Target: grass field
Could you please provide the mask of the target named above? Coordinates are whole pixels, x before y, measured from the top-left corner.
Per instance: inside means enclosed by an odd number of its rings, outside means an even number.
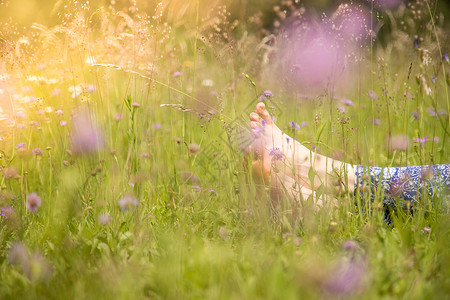
[[[393,166],[449,163],[450,99],[449,29],[444,1],[413,1],[388,8],[369,1],[324,16],[305,5],[272,1],[257,3],[243,1],[213,2],[172,0],[159,3],[83,1],[51,4],[36,5],[36,16],[47,14],[57,21],[44,26],[30,17],[25,28],[12,17],[3,16],[0,28],[0,299],[322,299],[349,298],[372,299],[450,299],[450,239],[449,196],[444,193],[434,199],[425,194],[411,212],[398,209],[389,225],[384,219],[383,195],[356,197],[347,193],[339,198],[340,207],[313,209],[314,198],[297,203],[287,196],[276,203],[271,200],[268,187],[256,184],[242,162],[246,161],[242,149],[250,142],[239,133],[248,129],[248,116],[263,99],[281,129],[316,152],[355,164]],[[0,0],[0,9],[21,7]],[[323,188],[318,188],[317,197],[323,196]],[[247,9],[241,15],[239,5]]]

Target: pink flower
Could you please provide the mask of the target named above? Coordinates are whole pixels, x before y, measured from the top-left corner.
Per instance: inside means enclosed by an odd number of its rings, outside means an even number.
[[[37,147],[37,148],[32,149],[32,151],[31,151],[34,156],[43,155],[43,152],[41,148]]]
[[[28,195],[27,203],[26,206],[28,211],[35,213],[37,212],[39,207],[41,206],[42,202],[41,198],[36,194],[38,193],[32,193]]]
[[[137,207],[139,203],[137,199],[135,197],[128,195],[120,199],[118,202],[121,211],[125,211],[132,208]]]
[[[73,152],[78,155],[92,153],[98,151],[103,145],[103,134],[97,126],[93,121],[91,115],[87,112],[82,112],[75,117],[73,123],[73,130],[71,138],[72,148]]]
[[[182,75],[182,73],[178,71],[177,71],[173,73],[172,77],[174,78],[178,77]]]

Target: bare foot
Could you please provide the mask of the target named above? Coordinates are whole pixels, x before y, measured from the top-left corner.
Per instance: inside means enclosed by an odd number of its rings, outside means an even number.
[[[262,178],[265,183],[269,184],[273,187],[286,189],[293,196],[298,200],[298,196],[308,198],[319,186],[323,185],[326,191],[334,194],[336,189],[341,190],[348,188],[351,193],[353,191],[354,175],[354,167],[352,165],[323,156],[311,151],[298,142],[282,132],[274,123],[263,102],[256,104],[255,112],[250,114],[250,125],[252,129],[252,133],[255,139],[250,149],[255,154],[252,163],[252,167],[253,173],[256,178]],[[311,167],[315,175],[312,183],[309,177]]]

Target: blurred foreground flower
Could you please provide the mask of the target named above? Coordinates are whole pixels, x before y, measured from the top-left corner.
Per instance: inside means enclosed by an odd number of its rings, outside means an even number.
[[[92,153],[100,150],[103,145],[103,134],[96,125],[93,121],[90,114],[86,111],[79,113],[74,119],[73,122],[73,130],[71,138],[72,150],[75,155],[79,155]]]
[[[364,288],[364,284],[367,276],[367,267],[365,262],[361,259],[357,259],[349,260],[345,258],[341,258],[329,274],[326,279],[323,285],[323,289],[328,293],[334,297],[344,296],[348,296],[356,293]],[[353,244],[349,246],[353,248]]]
[[[19,242],[12,245],[12,246],[8,252],[8,256],[10,264],[19,268],[30,280],[35,282],[40,281],[46,280],[50,278],[52,271],[51,266],[47,260],[43,255],[38,252],[35,252],[31,255],[28,250],[24,244]]]
[[[124,211],[137,207],[139,203],[137,199],[134,197],[130,195],[127,195],[120,199],[118,202],[121,211]]]
[[[406,151],[409,149],[410,145],[410,140],[408,136],[406,135],[395,135],[390,138],[390,146],[392,150],[399,151]]]
[[[38,193],[32,193],[28,195],[27,202],[26,206],[28,211],[35,213],[37,212],[39,208],[42,204],[42,200],[41,199],[37,194]]]

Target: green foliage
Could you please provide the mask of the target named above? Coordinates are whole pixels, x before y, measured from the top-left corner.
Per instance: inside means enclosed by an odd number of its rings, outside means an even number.
[[[201,20],[194,29],[187,25],[198,15],[182,15],[190,22],[168,26],[163,19],[178,16],[171,10],[145,17],[137,11],[67,7],[67,13],[58,27],[33,29],[16,36],[13,30],[0,29],[1,56],[0,75],[9,74],[11,80],[1,80],[0,143],[0,208],[0,299],[185,299],[315,299],[323,297],[446,299],[450,293],[450,229],[448,197],[426,198],[412,212],[399,209],[393,213],[391,224],[386,223],[381,193],[373,202],[369,198],[345,194],[338,198],[338,207],[315,208],[312,198],[296,204],[287,194],[275,201],[266,187],[259,184],[242,162],[252,163],[241,150],[242,142],[236,133],[244,128],[262,90],[272,89],[275,96],[265,100],[269,111],[277,117],[277,125],[317,153],[333,156],[344,152],[342,159],[355,163],[389,166],[440,163],[449,163],[448,79],[449,65],[439,52],[449,48],[445,41],[438,50],[435,32],[428,30],[420,49],[414,49],[412,35],[404,42],[405,35],[396,30],[387,45],[361,50],[373,53],[361,66],[357,85],[345,94],[355,104],[342,111],[331,89],[311,99],[299,101],[299,95],[280,85],[266,67],[264,57],[270,57],[272,49],[255,34],[235,34],[246,31],[246,24],[216,23],[214,18]],[[335,294],[328,286],[335,277],[344,277],[339,267],[347,262],[360,263],[362,282],[349,293]],[[99,140],[97,151],[77,153],[73,150],[77,126],[92,126],[88,131],[97,133],[80,139],[87,144]],[[27,208],[27,197],[35,191],[43,201],[35,214]],[[396,135],[407,136],[408,146],[395,148],[386,140]],[[73,118],[87,109],[92,124],[76,124]],[[312,187],[318,176],[311,167],[306,175]],[[428,51],[434,64],[423,64],[423,50]],[[291,121],[307,124],[297,131],[288,126]],[[368,90],[373,90],[380,98],[377,103],[369,99]],[[431,140],[420,145],[412,140],[427,135]],[[321,182],[316,195],[326,197],[325,185]],[[12,123],[3,118],[3,114],[12,116]],[[374,117],[382,122],[374,125]]]

